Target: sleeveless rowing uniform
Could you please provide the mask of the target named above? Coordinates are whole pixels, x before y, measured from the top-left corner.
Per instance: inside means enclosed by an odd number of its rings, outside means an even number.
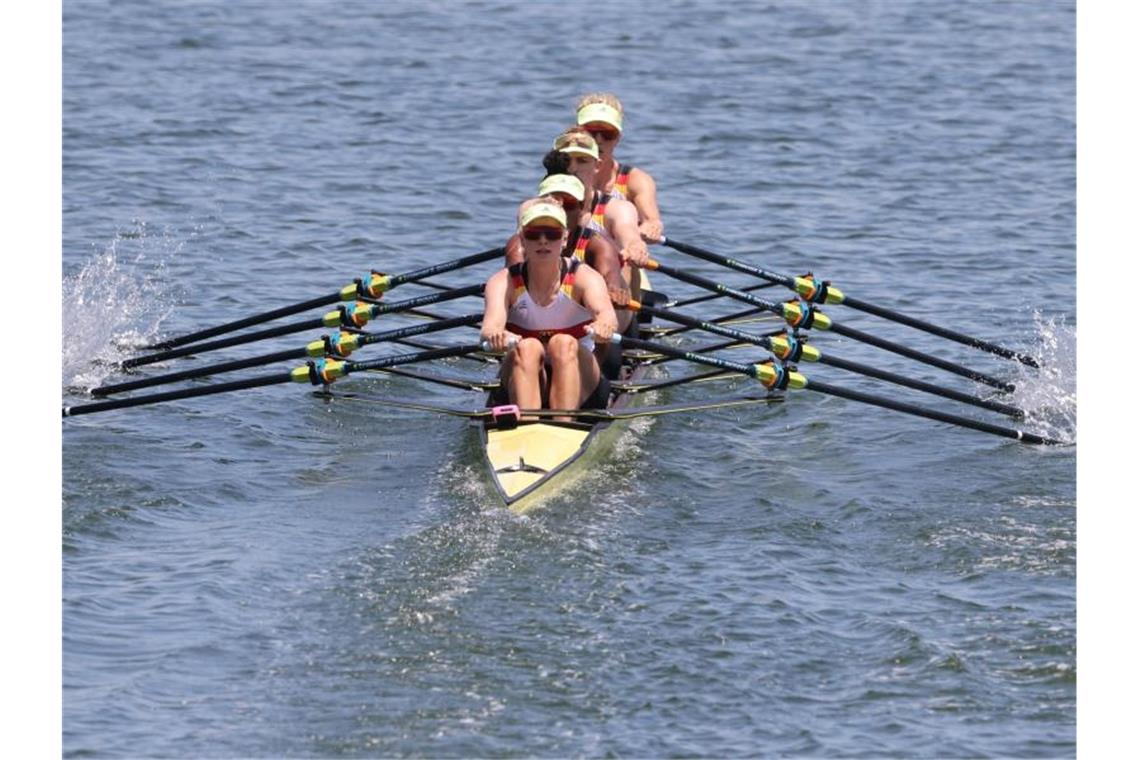
[[[590,227],[576,227],[574,231],[571,235],[563,252],[564,257],[569,256],[581,261],[585,261],[587,253],[588,245],[590,239],[595,230]]]
[[[596,193],[591,211],[591,216],[587,227],[598,232],[605,232],[605,210],[607,205],[612,198],[612,195],[608,193]]]
[[[593,335],[585,329],[594,319],[593,313],[573,299],[573,287],[576,273],[581,261],[576,258],[563,258],[560,263],[562,275],[560,288],[550,304],[541,307],[532,297],[527,289],[527,271],[525,262],[521,262],[510,267],[509,274],[514,290],[514,299],[507,313],[507,329],[521,336],[538,338],[545,343],[555,334],[569,334],[578,339],[580,345],[590,351],[594,349]]]
[[[611,190],[611,194],[626,200],[630,200],[629,187],[629,178],[630,174],[635,167],[627,164],[619,164],[617,170],[615,179]]]

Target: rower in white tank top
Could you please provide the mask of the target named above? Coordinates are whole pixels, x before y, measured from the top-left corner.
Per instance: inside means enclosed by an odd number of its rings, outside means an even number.
[[[579,344],[592,352],[594,348],[593,336],[586,328],[595,318],[592,312],[572,298],[575,274],[581,262],[576,258],[563,257],[560,264],[562,275],[559,289],[552,302],[544,306],[537,303],[527,289],[525,262],[510,267],[510,278],[513,288],[512,299],[507,316],[507,329],[523,337],[533,337],[545,341],[555,334],[565,333],[577,338]]]

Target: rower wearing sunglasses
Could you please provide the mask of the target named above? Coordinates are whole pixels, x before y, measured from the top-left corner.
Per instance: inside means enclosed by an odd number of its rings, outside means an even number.
[[[632,202],[637,209],[639,220],[639,232],[644,240],[651,243],[660,241],[663,236],[663,227],[657,202],[656,184],[651,175],[639,168],[618,162],[614,155],[614,151],[621,139],[623,128],[623,108],[617,97],[611,93],[592,93],[579,98],[576,109],[577,124],[587,130],[596,141],[599,151],[599,165],[595,185],[599,192],[616,195]]]
[[[519,208],[518,227],[525,260],[493,274],[486,283],[482,336],[494,351],[505,351],[501,380],[510,402],[524,409],[549,408],[555,409],[604,408],[609,390],[594,353],[595,342],[608,343],[616,327],[616,318],[604,280],[592,267],[576,258],[561,255],[568,236],[566,212],[552,195],[530,199]]]
[[[570,158],[567,154],[552,150],[544,158],[543,163],[548,175],[539,183],[537,195],[551,195],[561,203],[568,219],[568,237],[563,256],[573,256],[586,262],[602,276],[606,283],[613,303],[617,308],[618,330],[623,332],[632,320],[632,313],[619,307],[627,305],[631,297],[628,283],[622,274],[622,260],[617,246],[609,234],[588,224],[584,224],[581,212],[586,195],[585,186],[577,177],[569,173]],[[508,266],[523,260],[522,244],[516,232],[506,243],[506,261]]]

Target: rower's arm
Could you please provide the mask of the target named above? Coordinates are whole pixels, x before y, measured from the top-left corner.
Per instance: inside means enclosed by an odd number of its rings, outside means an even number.
[[[626,305],[630,297],[629,287],[622,275],[622,262],[619,250],[610,236],[603,232],[596,232],[590,237],[587,250],[587,262],[603,279],[606,285],[612,302],[618,305]]]
[[[524,260],[524,254],[522,244],[518,233],[516,231],[509,239],[505,245],[506,254],[505,265],[509,267]]]
[[[617,327],[617,318],[611,302],[605,281],[597,271],[587,265],[581,265],[575,275],[575,288],[581,292],[581,303],[593,313],[595,318],[590,326],[594,334],[595,340],[608,343]]]
[[[507,302],[509,281],[508,270],[504,268],[492,275],[488,280],[484,289],[484,312],[480,331],[482,339],[490,342],[492,349],[498,351],[506,350],[510,335],[506,329],[508,306]]]
[[[657,201],[657,191],[655,183],[651,175],[641,169],[635,168],[630,173],[628,183],[630,199],[636,208],[640,219],[639,230],[641,236],[646,242],[655,243],[660,241],[663,236],[663,225]]]
[[[637,211],[633,204],[619,197],[614,197],[606,204],[605,215],[605,226],[620,248],[620,255],[623,260],[638,266],[645,266],[649,259],[648,250],[639,233]]]

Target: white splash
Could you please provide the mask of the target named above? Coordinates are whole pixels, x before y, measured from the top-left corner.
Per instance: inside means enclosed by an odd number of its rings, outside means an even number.
[[[1038,369],[1018,364],[1020,371],[1014,382],[1017,387],[1011,403],[1027,412],[1023,427],[1063,441],[1075,443],[1077,407],[1076,372],[1076,329],[1058,317],[1047,318],[1035,311],[1034,316],[1035,337],[1033,355],[1040,365]]]
[[[151,342],[158,334],[160,325],[176,305],[164,274],[165,262],[182,248],[184,241],[175,238],[167,231],[152,233],[144,222],[137,222],[133,230],[117,233],[103,251],[95,255],[77,272],[64,278],[62,289],[62,318],[63,336],[62,381],[65,388],[90,388],[98,385],[114,371],[113,366],[130,348]]]

